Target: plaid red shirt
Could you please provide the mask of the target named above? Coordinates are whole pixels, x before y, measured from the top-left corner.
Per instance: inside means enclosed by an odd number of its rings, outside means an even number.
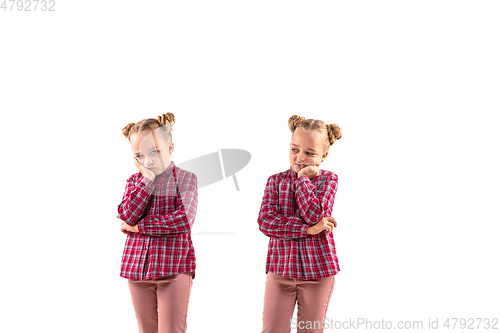
[[[118,207],[119,217],[129,225],[137,224],[139,232],[127,235],[122,259],[120,276],[125,278],[142,280],[188,272],[192,273],[194,279],[196,263],[194,249],[191,238],[191,228],[195,218],[197,207],[197,179],[194,174],[176,167],[173,161],[161,175],[157,175],[153,183],[139,172],[134,174],[128,178],[124,194],[121,202]]]
[[[314,235],[307,234],[307,228],[317,223],[324,217],[332,217],[332,210],[338,182],[338,176],[330,171],[320,170],[319,175],[311,180],[305,176],[297,178],[297,173],[290,166],[290,170],[272,175],[268,179],[263,198],[258,219],[259,227],[264,234],[270,237],[267,256],[266,273],[271,272],[281,276],[306,280],[322,278],[337,274],[340,270],[336,253],[333,233],[328,234],[324,231]]]

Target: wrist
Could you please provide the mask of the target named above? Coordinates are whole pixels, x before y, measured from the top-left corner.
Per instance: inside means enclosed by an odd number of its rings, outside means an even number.
[[[314,226],[309,226],[307,229],[307,234],[311,234],[312,235],[314,231]]]
[[[154,178],[153,178],[150,176],[143,175],[143,178],[149,180],[149,181],[154,182]]]
[[[152,193],[156,185],[154,181],[152,181],[148,178],[144,176],[141,179],[139,184],[141,184],[141,190],[145,191],[148,193]]]

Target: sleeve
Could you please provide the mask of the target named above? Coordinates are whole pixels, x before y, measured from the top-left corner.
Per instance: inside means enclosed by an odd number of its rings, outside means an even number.
[[[323,217],[330,216],[334,201],[335,195],[337,191],[338,181],[337,175],[332,173],[328,173],[324,180],[319,183],[317,191],[318,195],[315,194],[315,187],[308,177],[300,177],[295,180],[295,198],[298,205],[301,216],[307,224],[312,225],[320,221]]]
[[[198,199],[197,188],[197,177],[192,173],[186,173],[186,176],[182,179],[179,190],[180,194],[176,199],[176,209],[172,214],[159,215],[147,215],[146,217],[139,221],[138,226],[139,233],[146,234],[153,236],[165,236],[189,232],[191,229],[195,219],[197,208]]]
[[[135,225],[141,218],[144,214],[151,196],[154,191],[155,184],[146,177],[137,178],[135,174],[128,178],[122,201],[118,206],[118,217],[130,225]]]
[[[276,177],[272,176],[268,178],[268,179],[259,214],[258,221],[260,231],[267,236],[288,239],[306,237],[308,236],[307,231],[308,225],[303,222],[301,218],[297,217],[287,217],[278,213],[278,198]]]

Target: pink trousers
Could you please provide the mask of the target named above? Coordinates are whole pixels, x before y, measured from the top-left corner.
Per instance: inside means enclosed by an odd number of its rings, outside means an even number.
[[[323,333],[323,325],[322,325],[334,287],[335,281],[335,276],[312,280],[302,280],[280,276],[268,271],[266,280],[264,300],[263,321],[263,326],[262,333],[287,333],[291,332],[291,325],[297,328],[297,333]],[[296,322],[292,321],[292,317],[296,303],[298,304],[297,317]]]
[[[186,332],[187,324],[187,312],[192,284],[192,275],[189,273],[183,273],[165,277],[159,277],[146,280],[138,280],[128,279],[128,283],[140,333],[182,333]]]

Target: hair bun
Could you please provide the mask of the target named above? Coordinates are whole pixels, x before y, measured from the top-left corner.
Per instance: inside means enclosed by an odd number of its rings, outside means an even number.
[[[175,119],[174,114],[173,114],[169,112],[168,113],[157,116],[157,119],[160,125],[160,126],[164,126],[166,127],[166,131],[168,132],[172,131],[172,126],[174,125],[175,121]]]
[[[122,131],[123,135],[128,139],[130,137],[130,133],[132,129],[135,124],[135,123],[132,122],[130,123],[123,128]]]
[[[341,129],[338,124],[331,124],[326,126],[327,128],[330,145],[332,145],[334,144],[336,140],[338,140],[342,137],[342,133]]]
[[[292,133],[294,133],[295,130],[300,123],[305,120],[305,117],[301,117],[297,115],[293,115],[293,116],[289,118],[288,122],[288,126]]]

